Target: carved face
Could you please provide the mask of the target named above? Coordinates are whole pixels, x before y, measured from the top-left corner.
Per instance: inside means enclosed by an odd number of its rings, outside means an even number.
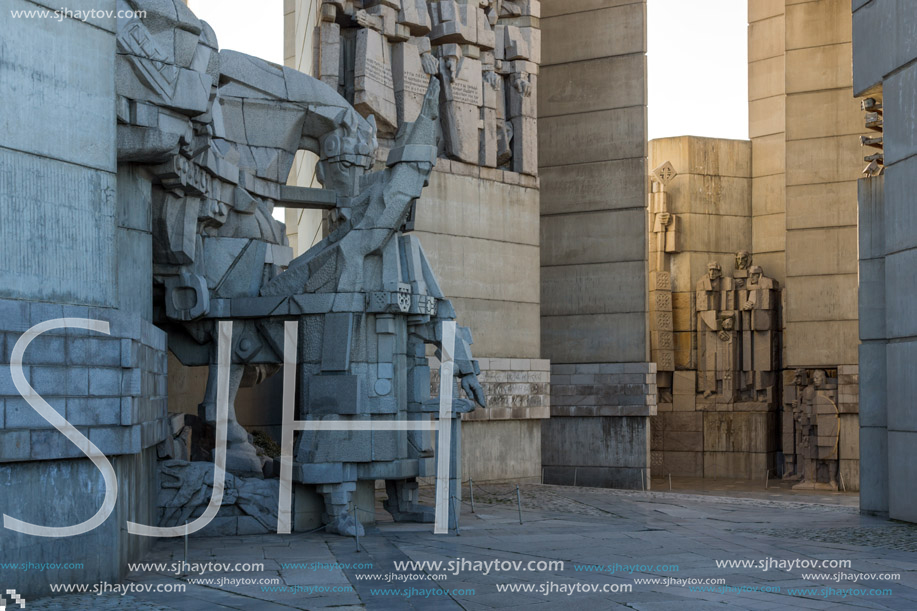
[[[735,326],[735,322],[734,318],[730,316],[731,317],[726,317],[722,319],[721,324],[721,328],[725,331],[732,331]]]
[[[316,177],[325,189],[331,190],[345,197],[353,197],[359,193],[360,181],[362,177],[366,172],[366,168],[346,160],[340,159],[333,161],[322,160],[317,164]]]
[[[825,370],[816,370],[813,374],[813,384],[817,387],[821,387],[825,385],[827,377]]]
[[[372,165],[376,143],[374,118],[371,116],[365,125],[354,126],[346,123],[321,138],[321,156],[316,168],[316,177],[324,187],[346,197],[352,197],[359,193],[361,177],[368,172]]]
[[[801,369],[796,369],[794,373],[794,385],[799,386],[804,386],[806,381],[806,374],[805,370]]]
[[[750,256],[748,252],[743,250],[744,251],[738,251],[735,256],[735,268],[738,270],[744,270],[748,268],[750,261]]]
[[[720,265],[715,263],[711,263],[708,267],[707,275],[710,280],[714,280],[719,279],[722,275],[722,271]]]
[[[757,285],[763,275],[763,269],[759,266],[752,266],[748,269],[749,273],[749,285]]]

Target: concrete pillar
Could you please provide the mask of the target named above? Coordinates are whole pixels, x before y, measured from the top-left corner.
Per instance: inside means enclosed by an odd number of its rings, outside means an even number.
[[[96,319],[110,323],[110,335],[60,327],[32,341],[24,356],[23,372],[34,389],[110,459],[118,480],[120,493],[113,514],[95,530],[72,538],[43,538],[0,529],[0,548],[9,563],[85,562],[85,570],[58,570],[52,582],[115,582],[126,576],[127,561],[136,561],[149,547],[153,539],[127,535],[124,520],[155,524],[156,478],[156,445],[166,435],[166,335],[152,325],[152,279],[149,182],[128,168],[117,168],[115,83],[116,21],[113,17],[46,19],[9,17],[8,11],[45,10],[43,6],[27,0],[5,2],[0,34],[4,47],[0,76],[5,94],[0,126],[0,341],[5,347],[0,356],[0,512],[29,523],[58,527],[78,524],[99,510],[106,492],[100,472],[82,453],[26,402],[11,382],[10,353],[25,331],[36,324],[63,317]],[[48,594],[49,576],[43,572],[2,570],[0,582],[28,599]],[[106,0],[94,4],[95,13],[115,14],[116,1]]]
[[[886,294],[884,176],[859,180],[859,294],[860,338],[862,342],[859,348],[860,368],[860,432],[860,468],[870,476],[863,478],[860,489],[860,507],[863,512],[884,515],[888,515],[888,485],[889,481],[887,411],[887,364],[886,359],[887,341],[885,300]]]
[[[912,203],[917,184],[917,48],[912,35],[917,27],[917,14],[908,0],[853,0],[853,87],[855,95],[872,97],[883,105],[884,182],[877,177],[862,181],[860,192],[860,315],[863,344],[860,351],[861,385],[860,395],[863,406],[861,461],[872,482],[862,491],[861,510],[868,512],[884,513],[886,506],[889,518],[917,522],[917,489],[913,484],[917,475],[917,410],[913,398],[917,389],[914,366],[917,355],[917,277],[917,217]]]
[[[545,483],[639,488],[649,472],[649,416],[655,413],[655,364],[649,362],[647,286],[646,199],[646,2],[595,4],[550,0],[542,2],[542,67],[539,91],[539,170],[542,182],[541,205],[542,351],[552,362],[552,419],[543,422],[542,440]]]

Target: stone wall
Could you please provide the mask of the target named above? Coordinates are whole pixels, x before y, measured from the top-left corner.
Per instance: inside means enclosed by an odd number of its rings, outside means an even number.
[[[782,363],[785,386],[799,367],[811,373],[820,368],[839,376],[856,375],[857,328],[856,181],[866,164],[862,158],[875,151],[860,146],[860,136],[870,133],[864,127],[859,101],[854,98],[851,69],[851,19],[847,0],[826,0],[818,2],[773,2],[753,0],[749,4],[749,49],[750,135],[752,140],[753,180],[752,199],[754,260],[785,287],[782,316]],[[849,393],[845,393],[840,401],[842,477],[847,488],[857,489],[859,480],[855,434],[858,401],[850,401]]]
[[[541,455],[541,423],[551,416],[550,361],[539,359],[513,358],[480,358],[481,374],[479,378],[487,398],[488,409],[479,408],[462,415],[463,425],[462,476],[464,480],[472,479],[483,482],[492,480],[541,481],[542,474]],[[438,370],[434,367],[431,377],[431,392],[438,395],[439,383]]]
[[[58,572],[54,577],[39,571],[0,571],[0,582],[30,599],[47,593],[50,578],[62,582],[116,581],[125,576],[127,562],[137,560],[153,540],[126,535],[125,520],[152,525],[157,485],[154,446],[168,434],[166,416],[166,335],[152,325],[152,250],[150,232],[150,193],[138,189],[144,180],[131,167],[116,167],[116,119],[115,89],[116,23],[114,18],[10,19],[0,20],[4,54],[0,77],[7,94],[0,122],[0,165],[3,169],[3,186],[0,190],[0,380],[0,513],[39,525],[64,526],[80,523],[98,510],[106,493],[99,471],[81,452],[28,405],[12,383],[10,361],[15,343],[30,326],[56,318],[88,318],[110,323],[110,334],[56,328],[33,340],[23,358],[25,379],[59,413],[109,456],[118,478],[120,492],[114,512],[99,528],[82,536],[61,539],[39,538],[0,528],[0,545],[6,562],[83,563],[83,570]],[[12,0],[3,10],[45,10],[45,6],[24,0]],[[116,2],[107,0],[92,7],[114,15]]]
[[[827,0],[794,4],[788,2],[785,11],[786,35],[786,220],[786,303],[785,368],[854,365],[857,361],[857,317],[856,182],[865,167],[864,156],[874,151],[860,147],[860,135],[867,135],[859,102],[852,92],[850,1],[846,0]]]
[[[859,102],[853,96],[851,66],[851,25],[848,1],[844,0],[799,3],[752,0],[749,4],[749,61],[750,133],[753,150],[753,252],[756,261],[787,288],[784,317],[786,326],[784,342],[785,367],[833,367],[856,364],[857,331],[856,292],[856,180],[864,168],[863,156],[873,151],[860,147],[860,136],[866,134]]]
[[[653,419],[653,464],[656,469],[676,476],[757,478],[767,472],[790,476],[798,473],[797,424],[791,403],[796,398],[783,390],[793,385],[797,368],[791,368],[784,347],[790,341],[786,327],[787,303],[797,304],[796,313],[802,309],[776,277],[795,260],[784,248],[776,259],[769,249],[759,252],[762,234],[772,242],[781,242],[789,230],[756,213],[759,204],[767,206],[774,194],[759,191],[755,167],[766,153],[757,147],[754,134],[751,142],[688,137],[658,139],[649,143],[654,191],[650,199],[649,248],[652,350],[660,366],[658,416]],[[748,250],[751,266],[761,266],[764,276],[777,282],[770,309],[773,323],[768,326],[774,359],[767,372],[768,380],[757,380],[755,400],[739,397],[733,400],[707,395],[702,373],[709,367],[699,328],[700,323],[698,282],[706,276],[708,263],[717,263],[730,287],[746,282],[745,273],[736,271],[736,252]],[[804,367],[809,382],[818,368],[829,372],[828,384],[839,413],[839,452],[842,486],[856,490],[859,478],[858,469],[856,366],[822,359]],[[748,350],[740,357],[743,362],[756,359]],[[746,344],[751,338],[739,332],[734,336]],[[837,339],[818,336],[812,342],[831,342]],[[670,364],[662,358],[667,350],[673,351]],[[725,308],[742,310],[743,303],[734,303]],[[666,226],[660,219],[662,214],[671,217]]]
[[[542,5],[543,57],[539,95],[539,168],[542,184],[541,211],[542,355],[561,367],[634,368],[634,372],[652,376],[648,342],[647,309],[646,216],[646,2],[597,3],[550,0]],[[627,416],[621,411],[600,415],[586,397],[599,395],[613,402],[615,382],[594,392],[566,395],[565,405],[557,405],[557,388],[570,386],[552,382],[552,418],[544,422],[542,436],[545,481],[639,488],[642,470],[649,468],[648,417],[655,413],[655,399],[648,382]],[[581,467],[592,475],[580,480]]]
[[[742,304],[726,303],[699,304],[706,293],[698,288],[713,261],[721,268],[724,281],[734,284],[747,272],[736,270],[736,252],[751,250],[753,229],[752,186],[752,144],[746,141],[690,137],[664,138],[650,142],[650,163],[654,188],[651,201],[650,228],[650,303],[659,305],[659,296],[666,295],[672,311],[651,317],[651,336],[654,355],[662,352],[666,343],[675,349],[670,368],[660,367],[658,415],[652,419],[653,466],[659,474],[672,476],[754,478],[774,469],[778,438],[776,390],[753,397],[705,392],[704,378],[710,365],[706,352],[714,348],[703,345],[700,310],[733,311]],[[780,340],[779,318],[775,316],[770,348],[775,349]],[[752,341],[740,331],[732,336],[736,343]],[[736,361],[734,376],[741,377],[745,373]],[[671,216],[668,226],[658,218],[663,213]],[[756,254],[749,263],[760,264]],[[771,277],[770,270],[764,267],[764,276]],[[726,291],[727,297],[738,290]]]
[[[861,498],[861,511],[886,515],[894,519],[917,522],[917,490],[913,484],[917,475],[917,420],[913,400],[917,383],[913,374],[917,341],[917,316],[914,309],[914,269],[917,258],[917,220],[913,204],[917,173],[917,47],[913,33],[917,28],[917,14],[908,0],[853,0],[853,88],[856,95],[871,98],[882,105],[880,116],[883,140],[882,174],[859,181],[860,325],[859,383],[861,419],[860,442],[864,477]]]

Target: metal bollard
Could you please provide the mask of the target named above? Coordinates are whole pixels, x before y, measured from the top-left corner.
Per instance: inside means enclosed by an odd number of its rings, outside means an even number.
[[[357,507],[354,501],[351,505],[353,509],[352,513],[355,524],[355,534],[356,552],[360,553],[359,532],[359,527],[360,523],[357,514]]]
[[[473,488],[473,479],[469,477],[470,497],[471,511],[474,515],[475,511],[474,495]]]
[[[672,491],[672,477],[671,473],[668,474],[669,486],[669,490]]]
[[[517,503],[519,518],[519,522],[521,526],[523,523],[521,503],[521,496],[520,491],[518,483],[516,487]]]
[[[641,474],[641,490],[645,492],[646,490],[645,476],[645,472],[642,468],[640,472]]]
[[[188,562],[189,550],[189,542],[188,525],[187,521],[185,525],[184,542],[184,565],[185,567],[189,566]]]
[[[770,469],[766,470],[765,481],[765,488],[767,491],[769,484],[769,473]]]
[[[456,497],[453,495],[451,499],[453,517],[456,536],[461,536],[459,526],[459,517],[455,502],[456,502]]]

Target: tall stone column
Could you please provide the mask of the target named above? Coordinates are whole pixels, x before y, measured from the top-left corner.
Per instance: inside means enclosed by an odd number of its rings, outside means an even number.
[[[7,563],[61,563],[62,550],[107,550],[86,561],[85,570],[58,570],[54,581],[118,581],[127,574],[127,562],[138,560],[153,540],[126,534],[124,520],[152,523],[156,500],[155,445],[166,436],[166,335],[152,324],[152,256],[149,179],[130,165],[117,164],[118,124],[132,110],[115,100],[120,26],[114,0],[94,2],[96,16],[81,21],[78,16],[59,19],[10,18],[7,9],[29,11],[46,8],[29,0],[11,0],[0,23],[4,59],[0,68],[4,105],[0,126],[0,342],[6,347],[0,356],[0,513],[34,525],[63,527],[81,523],[102,508],[106,487],[98,467],[31,406],[12,383],[11,352],[30,327],[65,317],[108,322],[108,333],[58,326],[31,340],[20,363],[27,383],[61,416],[109,458],[121,490],[112,514],[98,528],[76,537],[52,538],[25,535],[8,528],[0,528],[0,548]],[[47,573],[1,569],[0,582],[29,600],[49,593]]]
[[[542,353],[552,361],[552,418],[544,422],[541,440],[545,483],[637,488],[649,481],[650,453],[649,416],[656,413],[655,363],[650,362],[647,295],[646,62],[646,7],[644,1],[599,8],[565,0],[550,0],[542,3],[543,56],[539,91],[539,166],[542,182],[541,213],[542,274]]]
[[[917,522],[917,459],[917,411],[913,398],[917,389],[914,366],[917,355],[917,316],[914,275],[917,264],[917,217],[914,213],[914,194],[917,187],[917,54],[912,34],[917,26],[917,16],[908,0],[857,0],[853,2],[853,91],[856,96],[866,97],[863,107],[871,138],[882,136],[882,155],[877,166],[870,161],[859,187],[859,335],[862,342],[859,353],[860,437],[860,458],[864,475],[860,510],[885,515],[893,519]],[[863,149],[862,154],[874,153],[874,149]]]

